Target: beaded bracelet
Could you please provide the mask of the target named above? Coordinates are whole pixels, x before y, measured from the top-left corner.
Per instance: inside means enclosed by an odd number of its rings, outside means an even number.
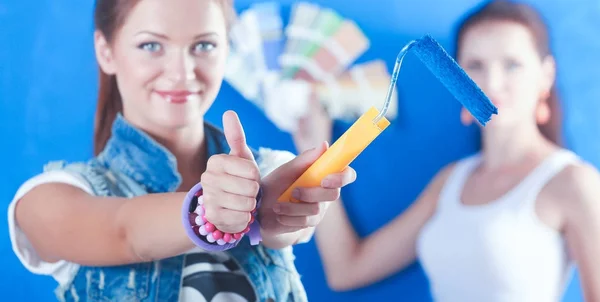
[[[252,245],[260,244],[260,227],[256,219],[256,214],[261,202],[262,189],[260,190],[257,199],[257,206],[251,213],[250,221],[246,229],[241,232],[233,234],[220,231],[211,223],[206,220],[203,199],[203,192],[201,184],[197,183],[187,194],[182,209],[183,221],[184,227],[189,238],[198,246],[206,250],[213,251],[223,251],[236,246],[245,234],[248,234]]]

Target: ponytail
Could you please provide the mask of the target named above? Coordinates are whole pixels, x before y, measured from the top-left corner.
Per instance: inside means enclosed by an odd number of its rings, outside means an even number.
[[[94,155],[97,155],[104,149],[111,134],[112,125],[117,115],[122,109],[122,102],[115,75],[109,75],[101,71],[100,72],[100,79],[98,99],[95,119],[94,136]]]

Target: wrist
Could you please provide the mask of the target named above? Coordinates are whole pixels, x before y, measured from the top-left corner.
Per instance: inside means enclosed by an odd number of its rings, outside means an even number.
[[[282,233],[276,234],[272,232],[266,232],[261,228],[263,239],[262,244],[266,247],[272,249],[280,249],[288,247],[296,244],[301,242],[303,237],[305,237],[300,234],[304,234],[303,230],[292,232]]]
[[[273,249],[281,249],[304,241],[305,236],[307,229],[286,230],[286,227],[281,226],[276,220],[276,214],[272,213],[268,213],[269,209],[262,208],[259,212],[259,217],[257,218],[260,222],[260,230],[262,237],[262,243],[265,247]],[[267,213],[263,212],[267,211]]]
[[[257,197],[257,207],[251,214],[251,219],[247,227],[244,231],[237,233],[229,233],[218,230],[216,226],[208,221],[205,216],[202,185],[199,183],[189,191],[184,200],[182,208],[182,220],[184,228],[189,239],[196,245],[204,250],[215,251],[222,251],[230,249],[236,246],[246,233],[250,239],[252,245],[260,243],[261,239],[258,222],[256,220],[256,213],[260,203],[261,191]]]

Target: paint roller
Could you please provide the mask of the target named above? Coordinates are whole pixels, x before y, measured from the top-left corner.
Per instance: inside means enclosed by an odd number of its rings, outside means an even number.
[[[461,104],[467,109],[480,124],[484,126],[491,118],[492,114],[498,114],[498,109],[458,64],[443,48],[440,44],[427,34],[421,38],[410,42],[403,47],[397,57],[385,101],[380,111],[372,107],[365,113],[322,155],[279,197],[278,202],[298,202],[291,194],[296,187],[311,187],[320,186],[322,179],[330,174],[342,172],[365,148],[391,124],[385,116],[391,102],[392,96],[398,77],[399,72],[403,59],[408,52],[412,51],[418,58],[436,77]]]

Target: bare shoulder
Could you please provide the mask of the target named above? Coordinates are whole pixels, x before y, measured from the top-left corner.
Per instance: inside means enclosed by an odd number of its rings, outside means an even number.
[[[444,179],[444,180],[448,178],[451,173],[454,169],[458,162],[451,162],[443,167],[438,173],[437,178]]]
[[[441,190],[445,183],[450,176],[457,164],[457,162],[453,162],[444,166],[436,175],[430,184],[430,187],[439,190]]]
[[[548,188],[551,193],[556,197],[564,213],[572,217],[578,217],[595,212],[600,208],[600,202],[597,201],[600,196],[600,174],[596,168],[589,163],[579,162],[575,164],[570,165],[557,174]]]
[[[448,164],[439,170],[439,171],[429,183],[426,188],[422,191],[421,195],[418,199],[418,203],[423,203],[428,204],[434,207],[437,203],[440,194],[446,182],[450,176],[454,169],[457,163],[453,161],[453,163]]]

